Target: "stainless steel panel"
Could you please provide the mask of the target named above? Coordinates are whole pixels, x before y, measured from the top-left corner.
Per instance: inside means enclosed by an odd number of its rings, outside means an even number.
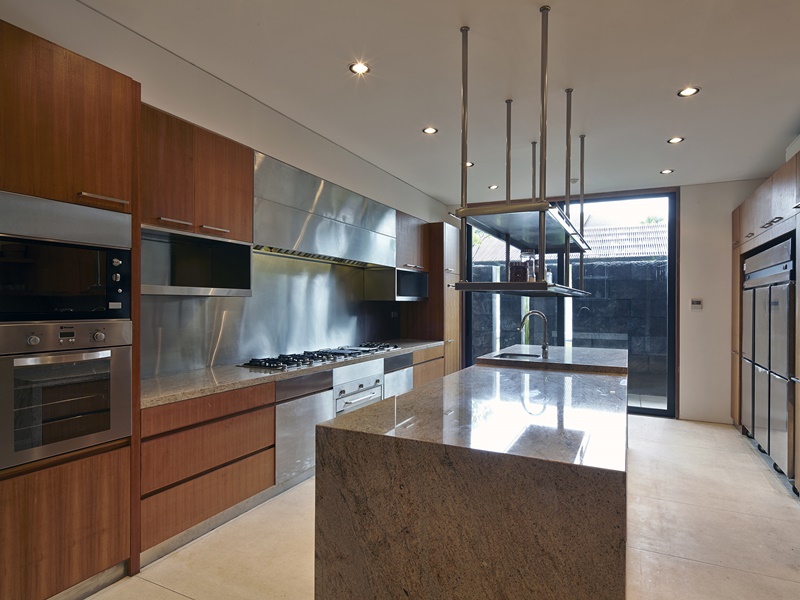
[[[26,237],[43,240],[63,241],[79,244],[131,249],[131,215],[117,212],[0,191],[0,235]]]
[[[276,485],[299,475],[315,466],[315,432],[316,424],[332,419],[335,415],[335,405],[332,391],[327,391],[276,405]]]
[[[321,391],[333,389],[333,380],[331,371],[323,371],[317,373],[302,375],[288,379],[276,381],[276,401],[280,402],[284,400],[310,395]]]
[[[769,320],[770,316],[769,305],[769,287],[763,287],[755,289],[754,304],[754,362],[759,365],[765,368],[769,368],[769,352],[770,346],[769,341],[770,329]]]
[[[363,392],[374,388],[383,386],[384,374],[380,373],[334,386],[333,390],[334,396],[338,401],[342,398]]]
[[[753,418],[753,363],[747,360],[742,360],[741,371],[741,425],[752,435],[754,431]]]
[[[130,345],[132,341],[132,321],[122,320],[99,320],[97,321],[79,321],[12,323],[0,324],[0,355],[49,352],[74,349],[103,348]]]
[[[337,367],[333,369],[333,386],[340,386],[347,383],[369,377],[369,376],[378,375],[382,376],[384,372],[384,358],[377,358],[373,360]]]
[[[143,378],[212,366],[246,362],[253,357],[265,357],[311,349],[353,345],[363,340],[364,322],[362,318],[363,284],[363,269],[256,253],[253,257],[253,296],[249,298],[142,296],[141,353]]]
[[[395,237],[382,234],[261,198],[256,197],[254,203],[254,245],[272,247],[318,256],[338,258],[355,261],[365,264],[372,264],[388,266],[395,264]]]
[[[744,290],[742,293],[741,321],[742,348],[741,346],[742,357],[751,361],[754,360],[753,331],[754,323],[754,317],[753,313],[754,307],[754,290]]]
[[[791,239],[785,242],[761,252],[754,256],[747,258],[744,263],[744,270],[745,274],[750,274],[768,267],[789,261],[791,260]]]
[[[769,453],[770,449],[769,430],[769,372],[757,365],[754,368],[754,422],[753,435],[755,439],[764,451]]]
[[[260,153],[255,152],[255,165],[254,192],[256,197],[268,200],[323,217],[394,238],[396,227],[396,211],[391,208],[296,168]]]
[[[413,353],[410,352],[405,354],[401,354],[390,357],[384,359],[384,372],[388,374],[392,372],[412,366],[413,362]]]
[[[793,375],[794,368],[794,282],[770,286],[770,362],[769,366],[771,371],[786,379]]]
[[[791,382],[773,373],[770,376],[770,431],[769,435],[770,441],[769,455],[778,466],[788,477],[794,477],[794,415]]]
[[[384,396],[388,398],[402,394],[413,389],[413,367],[408,367],[391,373],[387,373],[384,378]]]

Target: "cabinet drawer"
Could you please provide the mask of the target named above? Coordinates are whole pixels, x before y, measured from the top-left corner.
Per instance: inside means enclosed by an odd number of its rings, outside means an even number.
[[[444,358],[440,358],[413,366],[414,389],[444,376]]]
[[[141,505],[141,546],[144,551],[197,524],[274,485],[274,449],[271,448],[144,499]]]
[[[141,437],[146,438],[173,430],[179,429],[270,404],[275,403],[275,383],[268,383],[210,395],[156,407],[149,408],[142,410]]]
[[[273,406],[243,414],[142,442],[141,449],[142,462],[141,491],[143,495],[188,478],[274,444],[275,426],[275,410]]]
[[[413,351],[413,363],[416,364],[432,360],[438,358],[443,357],[444,353],[444,349],[442,345],[439,345],[434,347],[422,350]]]

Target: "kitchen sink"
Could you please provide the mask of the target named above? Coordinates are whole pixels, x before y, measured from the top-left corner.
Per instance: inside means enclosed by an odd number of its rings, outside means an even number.
[[[532,360],[536,359],[541,358],[540,354],[511,353],[501,353],[493,356],[493,358],[502,359],[525,360]]]

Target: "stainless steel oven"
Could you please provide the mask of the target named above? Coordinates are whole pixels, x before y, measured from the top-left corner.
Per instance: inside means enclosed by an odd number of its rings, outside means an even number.
[[[131,435],[131,395],[132,383],[131,322],[126,320],[104,320],[106,321],[45,322],[0,324],[0,469],[17,465]]]

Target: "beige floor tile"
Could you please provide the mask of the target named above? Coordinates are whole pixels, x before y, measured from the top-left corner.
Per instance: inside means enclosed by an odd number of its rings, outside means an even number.
[[[314,482],[309,480],[274,498],[143,570],[142,577],[197,600],[217,600],[221,598],[262,600],[267,599],[310,600],[313,596],[314,524]]]
[[[177,593],[136,576],[131,578],[126,578],[120,581],[100,592],[92,596],[92,600],[186,600],[186,596]]]
[[[755,516],[712,508],[636,496],[628,496],[628,547],[674,556],[734,569],[745,570],[765,576],[800,582],[800,522],[784,519],[780,514],[773,518]]]
[[[731,425],[715,424],[631,415],[628,419],[629,425],[629,444],[633,445],[639,442],[651,442],[694,447],[745,452],[751,452],[748,440],[743,436]]]
[[[676,447],[670,448],[660,444],[653,444],[644,447],[628,448],[628,494],[634,496],[643,496],[756,515],[800,521],[800,500],[781,487],[779,476],[746,454],[686,447]]]
[[[626,600],[772,600],[797,600],[800,596],[800,583],[759,575],[744,571],[716,566],[666,555],[629,548],[627,558]]]

